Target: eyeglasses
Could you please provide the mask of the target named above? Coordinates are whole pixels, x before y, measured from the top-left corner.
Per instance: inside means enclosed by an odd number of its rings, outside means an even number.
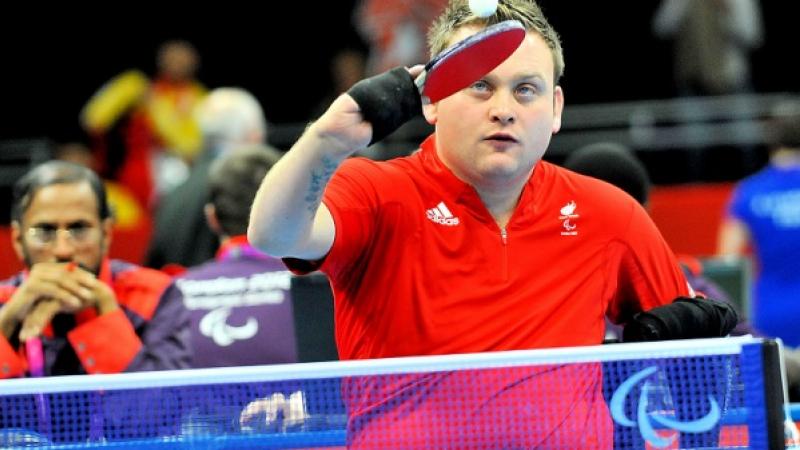
[[[26,233],[31,240],[36,244],[44,246],[51,245],[56,241],[59,234],[66,233],[67,239],[76,244],[81,244],[87,242],[94,233],[96,228],[88,224],[73,224],[65,228],[59,228],[47,225],[37,226],[29,228]]]

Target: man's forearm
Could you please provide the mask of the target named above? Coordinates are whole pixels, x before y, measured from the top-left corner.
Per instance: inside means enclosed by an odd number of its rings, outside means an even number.
[[[274,256],[288,256],[306,259],[317,259],[326,255],[332,245],[335,234],[334,224],[330,212],[321,202],[325,187],[343,160],[356,151],[366,148],[373,140],[381,138],[411,117],[420,107],[419,95],[411,78],[423,70],[421,65],[399,77],[395,70],[360,82],[346,93],[339,96],[317,122],[311,125],[292,148],[267,174],[256,196],[251,212],[248,237],[253,245]],[[406,86],[413,101],[403,101],[396,105],[384,100],[396,94],[397,79],[407,81]],[[352,95],[369,104],[372,117],[364,117],[361,106]],[[385,106],[390,114],[374,112]],[[373,125],[369,120],[378,121]],[[400,110],[392,112],[392,107]]]
[[[314,226],[324,190],[333,174],[346,156],[331,152],[326,147],[330,144],[311,126],[292,148],[269,172],[263,181],[255,198],[251,212],[248,236],[251,243],[257,247],[274,256],[319,257],[325,255],[319,253],[311,241],[319,237],[314,235]]]

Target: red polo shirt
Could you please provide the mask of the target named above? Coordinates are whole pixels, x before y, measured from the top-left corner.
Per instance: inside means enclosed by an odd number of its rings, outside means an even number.
[[[689,291],[673,255],[650,218],[635,200],[609,184],[577,174],[543,161],[538,163],[505,230],[500,229],[472,187],[458,179],[439,161],[432,136],[423,143],[419,153],[383,163],[357,158],[346,160],[331,180],[323,197],[337,227],[333,247],[319,268],[330,276],[335,296],[337,346],[342,359],[353,359],[474,352],[599,344],[603,340],[605,314],[616,322],[625,322],[633,313],[664,304]]]
[[[352,359],[460,353],[599,344],[604,336],[604,315],[623,323],[634,313],[664,304],[690,291],[673,255],[645,211],[631,197],[609,184],[539,161],[505,230],[500,229],[472,187],[456,178],[437,158],[434,138],[428,138],[414,155],[382,163],[358,158],[346,161],[330,181],[323,199],[333,216],[337,232],[332,249],[318,267],[330,276],[335,298],[336,336],[341,359]],[[610,448],[614,431],[603,399],[600,366],[593,363],[423,374],[404,374],[348,379],[343,382],[343,398],[349,410],[348,448],[427,448],[432,435],[445,446],[470,442],[477,448],[491,448],[499,442],[514,448],[532,448],[543,444],[571,448]],[[289,259],[296,271],[315,267]]]

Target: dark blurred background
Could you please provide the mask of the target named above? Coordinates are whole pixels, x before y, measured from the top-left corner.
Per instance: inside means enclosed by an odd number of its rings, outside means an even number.
[[[78,122],[80,109],[102,84],[124,71],[137,68],[152,76],[155,72],[155,54],[159,44],[172,39],[186,39],[196,46],[203,61],[197,78],[210,89],[235,85],[249,90],[261,101],[270,125],[269,142],[285,151],[334,90],[330,67],[335,54],[346,48],[367,52],[367,45],[357,32],[354,17],[355,0],[338,0],[325,2],[266,2],[257,6],[229,3],[178,5],[115,4],[99,6],[63,5],[5,6],[0,23],[0,233],[7,220],[11,184],[34,163],[52,156],[53,144],[88,141]],[[734,182],[765,166],[768,146],[763,133],[764,118],[776,102],[798,94],[798,75],[795,69],[796,26],[800,3],[787,1],[761,1],[765,42],[751,56],[753,94],[743,99],[680,98],[673,76],[672,43],[655,38],[651,27],[657,0],[585,2],[562,0],[539,0],[546,14],[562,37],[566,60],[564,129],[554,138],[545,158],[560,163],[568,152],[588,143],[609,140],[629,145],[640,156],[657,186],[652,195],[651,214],[675,252],[690,254],[713,254],[718,226]],[[117,240],[111,255],[136,262],[141,260],[150,231],[147,211],[143,211],[137,226]],[[417,126],[390,136],[385,148],[413,149],[429,129],[417,120]],[[10,246],[0,245],[0,262],[8,274],[15,269]],[[379,152],[373,148],[367,150],[372,158]],[[0,244],[9,241],[0,234]]]
[[[199,79],[211,88],[226,85],[239,85],[253,92],[264,105],[269,122],[278,123],[304,122],[331,87],[328,65],[333,55],[342,48],[366,49],[352,23],[354,0],[340,0],[325,2],[271,2],[256,6],[216,5],[212,8],[186,7],[185,13],[148,6],[114,6],[114,10],[84,11],[67,10],[27,11],[5,14],[0,29],[0,79],[2,83],[2,119],[0,123],[0,139],[46,136],[59,142],[82,138],[77,112],[100,85],[125,69],[140,68],[152,74],[155,50],[160,42],[174,38],[187,39],[196,45],[203,59]],[[669,43],[653,37],[650,26],[657,1],[593,2],[542,0],[543,9],[563,38],[567,69],[563,84],[568,105],[603,102],[665,98],[675,96]],[[766,43],[753,55],[754,86],[757,92],[797,91],[798,77],[791,62],[797,37],[793,28],[800,6],[797,2],[769,1],[762,2]]]

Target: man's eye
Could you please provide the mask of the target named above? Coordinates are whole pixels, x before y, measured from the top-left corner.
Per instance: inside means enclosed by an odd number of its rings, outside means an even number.
[[[534,86],[530,85],[522,85],[517,88],[517,93],[518,95],[527,96],[532,96],[536,94],[536,89]]]
[[[74,237],[78,239],[85,237],[91,228],[92,227],[85,224],[78,224],[74,225],[70,225],[68,229],[70,234]]]
[[[34,239],[40,242],[44,243],[48,243],[55,239],[57,232],[57,228],[52,226],[43,225],[30,228],[28,234]]]
[[[479,92],[484,92],[488,90],[489,90],[489,84],[482,80],[480,80],[472,84],[471,89],[472,89]]]
[[[78,224],[73,224],[68,226],[69,231],[70,230],[79,231],[84,231],[89,229],[92,227],[89,225],[81,223],[80,223]]]
[[[33,228],[33,233],[42,237],[46,239],[52,239],[57,233],[58,228],[51,226],[41,226]]]

